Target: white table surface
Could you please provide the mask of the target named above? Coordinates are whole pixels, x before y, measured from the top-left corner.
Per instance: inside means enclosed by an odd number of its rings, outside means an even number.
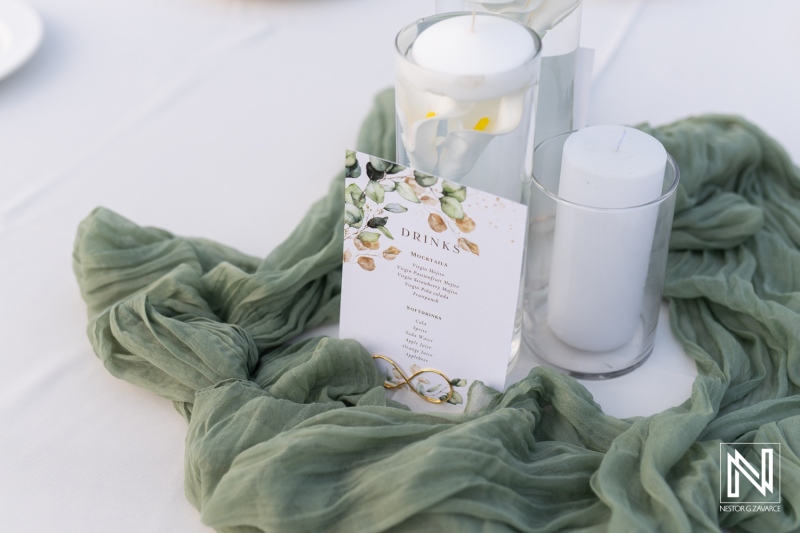
[[[212,238],[262,257],[285,238],[342,164],[342,149],[351,146],[374,93],[393,83],[392,41],[399,27],[434,10],[432,0],[30,0],[43,17],[46,31],[42,48],[29,64],[0,85],[0,531],[209,532],[183,496],[183,446],[186,424],[167,401],[110,376],[95,357],[85,335],[85,309],[71,271],[71,248],[77,223],[97,205],[107,206],[142,224],[160,226],[177,233]],[[791,0],[585,0],[583,44],[598,49],[588,123],[662,123],[705,112],[738,113],[761,125],[800,160],[796,88],[800,85],[799,3]],[[695,368],[671,335],[663,312],[655,354],[639,369],[623,378],[585,384],[608,413],[623,417],[652,414],[688,399]],[[311,155],[315,165],[298,170],[295,160]],[[309,195],[296,195],[298,182]]]

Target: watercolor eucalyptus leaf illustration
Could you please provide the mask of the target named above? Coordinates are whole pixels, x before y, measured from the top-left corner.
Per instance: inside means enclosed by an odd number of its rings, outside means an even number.
[[[394,246],[390,246],[382,252],[383,257],[387,260],[394,260],[402,251]]]
[[[380,172],[386,173],[386,172],[392,165],[392,163],[386,160],[381,159],[374,156],[369,156],[369,163],[374,170]]]
[[[415,203],[421,203],[419,199],[416,194],[408,184],[404,182],[399,182],[396,186],[396,192],[402,197],[408,201]]]
[[[465,201],[467,192],[465,187],[459,184],[447,181],[443,181],[442,186],[442,191],[444,195],[450,197],[454,198],[460,202]]]
[[[345,164],[346,172],[345,177],[354,179],[360,177],[361,173],[361,169],[357,159],[356,153],[350,150],[346,150],[346,155]]]
[[[469,233],[475,230],[476,224],[473,219],[472,219],[467,215],[465,213],[463,219],[457,219],[455,222],[458,229],[465,233]]]
[[[361,188],[357,184],[353,183],[345,187],[345,202],[356,206],[362,208],[366,202],[366,198]]]
[[[377,170],[373,166],[371,162],[366,164],[366,169],[368,178],[373,181],[379,181],[385,179],[385,172]]]
[[[409,176],[404,179],[405,184],[409,186],[412,191],[418,196],[425,195],[426,191],[426,188],[420,186],[417,182],[413,177]]]
[[[344,240],[347,251],[343,256],[344,263],[356,263],[365,270],[372,271],[378,266],[375,261],[381,255],[370,255],[370,251],[377,251],[388,261],[396,259],[401,251],[385,241],[396,239],[388,226],[390,212],[396,214],[407,213],[413,204],[417,204],[416,213],[428,213],[428,226],[437,233],[451,232],[461,249],[479,256],[479,248],[477,244],[464,238],[463,235],[474,231],[477,223],[465,213],[462,203],[467,197],[467,188],[461,184],[440,179],[430,174],[418,171],[369,155],[367,162],[353,151],[346,151],[347,177],[357,177],[361,175],[360,164],[366,168],[366,175],[345,188]],[[400,201],[385,203],[388,193],[397,192]],[[441,389],[434,392],[441,395]]]
[[[345,211],[344,220],[347,225],[354,228],[358,228],[362,225],[364,213],[360,208],[352,204],[346,203],[345,206]]]
[[[425,187],[430,187],[436,184],[438,180],[436,177],[429,174],[424,173],[414,170],[414,176],[415,180],[420,186]]]
[[[373,217],[367,222],[367,226],[374,229],[383,226],[385,226],[388,221],[388,217]]]
[[[405,207],[397,203],[390,203],[384,206],[384,210],[385,210],[391,213],[403,213],[409,210]]]
[[[443,196],[440,200],[442,210],[449,218],[456,220],[464,218],[464,212],[460,201],[451,196]]]
[[[467,384],[467,380],[461,378],[450,379],[450,384],[454,387],[465,387]]]
[[[421,197],[420,198],[420,202],[424,204],[430,206],[434,206],[434,207],[438,206],[440,202],[434,198],[426,195]]]
[[[459,392],[454,390],[452,395],[448,401],[447,399],[447,403],[452,403],[450,404],[458,405],[463,403],[463,399],[460,393]]]
[[[378,204],[383,203],[385,196],[385,191],[382,185],[376,181],[370,181],[367,185],[364,191],[367,197],[368,197]]]
[[[358,234],[358,239],[364,243],[368,243],[377,242],[380,236],[380,234],[372,232],[364,231]]]
[[[447,230],[447,226],[443,218],[439,215],[435,213],[431,213],[428,218],[428,223],[431,229],[437,233],[441,233]]]
[[[459,247],[476,255],[480,255],[478,245],[462,237],[458,239],[458,243]]]
[[[357,238],[353,240],[356,247],[359,251],[363,251],[370,250],[372,251],[380,249],[380,242],[376,240],[377,241],[363,241]]]
[[[373,258],[365,256],[360,256],[357,261],[358,265],[363,269],[367,271],[373,271],[375,268],[375,263]]]
[[[405,170],[406,167],[395,163],[372,156],[369,156],[369,163],[375,171],[380,172],[387,174],[396,174]]]
[[[376,228],[388,238],[394,240],[394,238],[389,230],[389,229],[384,226],[380,226]]]

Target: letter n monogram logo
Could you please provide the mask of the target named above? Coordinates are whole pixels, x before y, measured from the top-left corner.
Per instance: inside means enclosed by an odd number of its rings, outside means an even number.
[[[720,443],[720,503],[780,503],[780,443]],[[746,454],[748,450],[752,451],[749,461],[741,452]],[[741,501],[740,493],[746,495],[745,501]],[[757,492],[750,491],[748,485],[752,486]],[[775,463],[776,455],[778,462],[777,469]]]

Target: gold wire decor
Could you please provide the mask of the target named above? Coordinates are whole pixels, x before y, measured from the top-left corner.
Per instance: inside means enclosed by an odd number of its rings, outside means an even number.
[[[394,361],[387,357],[382,355],[372,355],[373,359],[381,359],[387,362],[394,367],[403,380],[396,383],[385,381],[383,385],[386,389],[395,389],[403,386],[407,384],[410,390],[426,401],[436,404],[445,403],[452,398],[454,391],[453,385],[448,377],[442,372],[438,370],[430,368],[420,369],[407,377],[403,371]],[[449,391],[445,396],[437,398],[430,397],[418,391],[416,387],[410,381],[426,373],[433,373],[438,375],[443,378],[449,389]]]

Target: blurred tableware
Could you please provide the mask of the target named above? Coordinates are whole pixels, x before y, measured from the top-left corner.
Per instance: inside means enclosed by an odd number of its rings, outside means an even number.
[[[36,11],[28,4],[15,0],[0,0],[0,80],[12,73],[29,60],[40,44],[43,32],[41,19]]]

